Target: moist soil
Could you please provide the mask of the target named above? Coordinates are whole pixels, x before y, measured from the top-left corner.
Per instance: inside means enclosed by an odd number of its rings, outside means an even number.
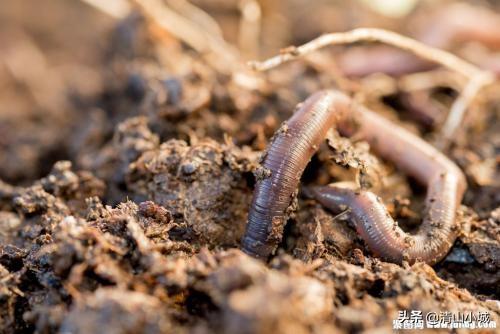
[[[297,212],[289,220],[277,253],[266,262],[252,258],[239,250],[262,153],[273,134],[292,113],[298,103],[319,89],[332,87],[353,93],[363,103],[433,143],[439,124],[419,120],[414,111],[418,96],[383,87],[397,85],[397,78],[376,75],[354,80],[338,80],[330,54],[341,54],[346,48],[318,52],[318,57],[287,64],[266,74],[257,74],[251,85],[219,69],[199,53],[165,32],[156,30],[139,10],[117,20],[79,1],[3,1],[0,7],[0,305],[0,333],[79,333],[305,333],[390,332],[399,310],[418,310],[424,312],[488,312],[500,326],[500,169],[500,100],[485,95],[445,153],[464,170],[469,185],[457,219],[459,236],[448,256],[433,268],[423,263],[396,265],[372,256],[346,216],[337,216],[299,192]],[[370,153],[368,144],[330,135],[304,172],[302,185],[359,179],[370,184],[365,168],[381,171],[384,185],[377,190],[390,212],[406,231],[414,230],[422,219],[425,190],[390,164]],[[299,1],[270,1],[263,5],[262,40],[258,58],[273,55],[282,47],[307,41],[324,32],[347,30],[357,26],[376,26],[407,33],[405,19],[387,18],[363,7],[360,2],[311,2],[307,11]],[[237,1],[198,1],[193,2],[218,20],[228,41],[235,44],[240,15]],[[440,107],[449,107],[458,92],[453,87],[439,86],[431,92]]]

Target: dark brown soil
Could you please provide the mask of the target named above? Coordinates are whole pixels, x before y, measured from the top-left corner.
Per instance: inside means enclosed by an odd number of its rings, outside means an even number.
[[[317,57],[288,64],[261,75],[253,87],[218,69],[198,53],[165,31],[160,32],[137,10],[123,19],[115,19],[79,1],[52,0],[32,1],[3,0],[0,6],[0,333],[78,333],[309,333],[390,332],[400,310],[467,312],[488,312],[500,327],[500,103],[497,86],[482,95],[447,153],[464,171],[469,185],[459,216],[459,237],[447,258],[433,268],[421,262],[411,266],[383,262],[370,254],[345,215],[339,217],[299,194],[298,210],[286,227],[280,250],[267,263],[251,258],[238,249],[244,231],[260,157],[274,131],[292,114],[296,104],[320,88],[333,87],[352,93],[367,105],[432,142],[436,137],[440,117],[423,119],[414,109],[431,104],[397,89],[397,78],[374,75],[364,78],[339,80],[334,57],[347,49],[342,47],[318,52]],[[245,58],[271,56],[284,46],[305,42],[324,32],[341,31],[360,26],[378,26],[411,35],[408,23],[421,19],[434,5],[420,5],[407,18],[388,18],[364,6],[360,1],[262,1],[262,26],[260,51]],[[364,169],[360,181],[371,185],[381,176],[385,183],[378,191],[392,214],[407,231],[416,228],[422,217],[422,200],[426,190],[387,163],[372,155],[366,143],[330,137],[316,154],[303,176],[303,184],[322,184],[359,177],[360,160],[376,167],[376,178]],[[240,15],[237,0],[197,1],[192,2],[216,18],[229,42],[237,44]],[[457,93],[454,87],[439,86],[429,93],[441,109],[446,110]],[[461,45],[451,50],[465,57],[478,51],[471,45]]]

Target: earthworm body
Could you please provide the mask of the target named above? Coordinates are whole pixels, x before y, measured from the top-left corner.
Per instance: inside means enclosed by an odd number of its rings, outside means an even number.
[[[313,94],[306,100],[289,120],[284,123],[274,136],[263,160],[250,209],[247,228],[242,241],[243,250],[254,257],[266,258],[275,250],[282,237],[284,227],[303,171],[330,128],[335,127],[342,135],[349,136],[354,134],[367,141],[377,153],[420,182],[427,186],[426,215],[416,235],[407,234],[397,226],[379,199],[371,192],[354,190],[350,187],[341,186],[312,188],[312,192],[319,202],[335,211],[344,206],[349,207],[357,230],[373,253],[387,260],[399,263],[405,260],[412,262],[419,260],[434,264],[444,257],[451,247],[456,237],[455,214],[466,187],[465,177],[456,165],[428,143],[364,107],[354,104],[349,97],[337,91],[327,90]]]
[[[445,50],[452,48],[454,44],[469,41],[473,41],[497,50],[500,46],[500,36],[497,32],[500,27],[500,15],[480,7],[462,3],[454,3],[436,11],[430,14],[430,19],[425,21],[425,25],[416,28],[419,32],[415,38],[423,43]],[[369,49],[353,49],[342,54],[338,60],[339,66],[345,76],[356,77],[363,77],[375,73],[383,73],[395,76],[430,69],[433,65],[404,51],[381,46]],[[494,72],[496,75],[500,75],[498,55],[486,55],[478,64],[481,68]]]

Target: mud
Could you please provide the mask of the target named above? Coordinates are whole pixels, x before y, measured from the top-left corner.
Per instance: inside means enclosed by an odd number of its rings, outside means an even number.
[[[335,333],[390,332],[400,310],[419,310],[423,312],[488,312],[500,327],[500,120],[497,85],[482,93],[446,154],[466,173],[468,186],[458,217],[459,236],[447,258],[433,267],[422,263],[397,265],[379,260],[370,254],[345,213],[336,216],[305,195],[307,186],[352,180],[379,193],[391,214],[407,232],[416,229],[422,218],[424,188],[370,152],[368,144],[354,138],[347,140],[331,132],[306,169],[297,198],[297,209],[284,228],[284,240],[268,262],[254,259],[239,250],[256,178],[266,176],[259,164],[272,135],[309,94],[330,86],[353,94],[357,100],[431,142],[435,142],[443,114],[420,121],[413,109],[427,107],[430,98],[445,111],[457,93],[456,87],[440,84],[424,93],[401,90],[397,77],[375,75],[357,80],[340,75],[335,59],[349,48],[337,47],[259,75],[222,73],[209,59],[154,25],[138,10],[118,20],[80,1],[10,1],[0,4],[0,305],[0,333],[36,332],[41,333]],[[261,48],[242,56],[242,61],[275,54],[280,48],[307,41],[324,32],[342,31],[359,26],[375,26],[409,34],[407,20],[414,23],[439,6],[427,3],[416,7],[407,19],[385,17],[357,2],[318,1],[313,3],[292,0],[262,2]],[[217,19],[227,40],[237,46],[240,15],[237,1],[198,1],[193,3]],[[463,44],[449,47],[451,51],[473,61],[486,50]],[[493,4],[487,10],[499,13]]]

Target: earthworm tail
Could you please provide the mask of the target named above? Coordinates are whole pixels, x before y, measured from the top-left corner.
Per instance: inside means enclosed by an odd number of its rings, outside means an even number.
[[[325,136],[328,129],[335,125],[343,135],[356,134],[368,141],[374,150],[428,187],[426,206],[428,213],[417,235],[409,240],[401,231],[397,231],[403,238],[398,238],[396,234],[392,234],[394,223],[381,204],[370,206],[369,195],[360,202],[348,201],[348,193],[343,200],[357,205],[361,224],[366,230],[359,229],[372,251],[398,263],[406,254],[409,260],[421,259],[432,263],[446,254],[455,239],[455,235],[453,227],[456,208],[460,202],[466,186],[464,177],[459,168],[433,147],[421,139],[363,107],[352,104],[347,96],[335,91],[324,91],[315,94],[309,98],[283,127],[276,134],[263,161],[264,177],[257,182],[252,205],[250,209],[247,230],[243,239],[243,251],[258,257],[266,257],[273,252],[281,238],[289,207],[303,170]],[[436,238],[432,236],[434,230],[440,230]],[[330,204],[340,196],[332,196]]]
[[[388,213],[385,207],[373,193],[365,191],[358,192],[351,189],[343,189],[338,187],[315,189],[316,197],[324,206],[335,208],[337,201],[351,208],[357,231],[373,252],[390,261],[400,262],[405,258],[412,263],[418,259],[431,264],[438,262],[446,255],[456,238],[455,215],[466,187],[465,177],[457,166],[436,149],[421,139],[374,113],[358,106],[359,129],[355,133],[365,139],[376,152],[416,179],[427,187],[425,217],[417,233],[413,236],[407,234],[398,227]]]
[[[350,216],[358,233],[373,253],[389,261],[399,263],[406,260],[412,263],[418,259],[432,265],[440,261],[450,249],[456,237],[454,225],[454,219],[456,208],[456,201],[453,197],[456,184],[450,177],[443,177],[433,184],[433,189],[429,193],[431,197],[442,193],[440,200],[430,203],[426,217],[415,235],[410,235],[403,231],[391,217],[380,198],[370,191],[355,189],[355,184],[334,184],[330,186],[315,187],[308,189],[308,193],[318,200],[321,204],[335,212],[340,212],[350,207]]]

